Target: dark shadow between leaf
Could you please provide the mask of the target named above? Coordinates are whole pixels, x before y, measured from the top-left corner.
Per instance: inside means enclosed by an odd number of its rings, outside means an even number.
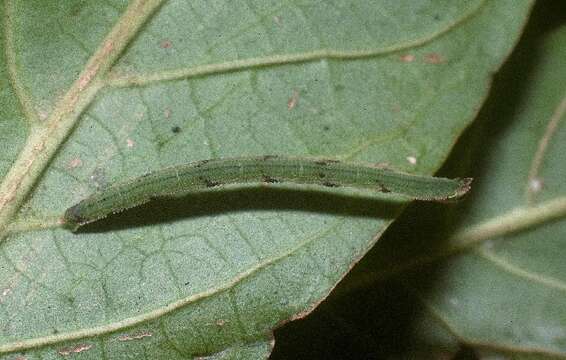
[[[252,187],[219,190],[199,193],[192,193],[178,197],[158,198],[141,206],[130,209],[81,227],[77,232],[82,233],[96,233],[116,231],[130,228],[172,223],[189,218],[206,217],[216,215],[243,212],[257,212],[277,210],[293,212],[333,214],[338,216],[359,217],[382,219],[391,219],[398,215],[404,205],[402,201],[379,199],[371,196],[367,197],[333,193],[327,191],[301,190],[285,188],[265,187]]]

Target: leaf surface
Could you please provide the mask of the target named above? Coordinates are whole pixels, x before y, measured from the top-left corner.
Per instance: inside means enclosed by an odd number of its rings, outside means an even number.
[[[269,154],[318,155],[386,163],[412,173],[430,174],[440,166],[463,129],[472,121],[486,94],[490,80],[519,35],[530,8],[531,1],[370,2],[310,1],[289,3],[252,1],[242,4],[210,1],[40,2],[5,0],[1,9],[3,49],[0,60],[2,163],[3,182],[0,186],[0,312],[0,352],[11,358],[22,356],[28,359],[74,356],[84,358],[117,358],[266,357],[272,346],[271,331],[281,323],[304,316],[322,300],[403,209],[403,200],[384,196],[366,197],[354,192],[260,187],[166,199],[109,218],[75,234],[61,228],[58,219],[66,208],[104,185],[162,167],[207,158]]]

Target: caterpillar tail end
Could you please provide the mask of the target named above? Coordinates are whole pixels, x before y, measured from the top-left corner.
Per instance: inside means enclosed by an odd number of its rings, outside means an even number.
[[[471,183],[473,182],[473,178],[462,178],[456,180],[459,182],[459,186],[456,190],[453,195],[448,198],[449,199],[456,199],[460,198],[466,194],[467,193],[468,193],[471,188]]]

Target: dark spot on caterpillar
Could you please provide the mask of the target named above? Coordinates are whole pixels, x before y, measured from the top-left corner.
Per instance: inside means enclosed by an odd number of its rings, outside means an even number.
[[[181,132],[181,128],[179,126],[175,126],[171,128],[171,131],[174,133],[179,133]]]
[[[325,174],[321,172],[322,173],[318,173],[318,177],[322,179],[326,177],[326,175]]]
[[[379,179],[377,180],[376,180],[379,191],[385,193],[390,193],[391,191],[381,183]]]
[[[197,168],[202,166],[203,165],[204,165],[210,161],[211,160],[200,160],[202,161],[198,161],[195,165],[196,168],[197,166]]]
[[[318,165],[326,166],[330,164],[340,163],[339,162],[341,161],[330,159],[327,159],[323,160],[317,160],[313,162]]]
[[[338,187],[341,185],[331,182],[323,182],[322,185],[328,187],[332,188],[334,187]]]
[[[279,183],[280,181],[278,179],[271,177],[267,175],[262,175],[262,178],[265,183]]]
[[[279,157],[275,155],[266,155],[261,158],[266,161],[269,160],[277,159]]]
[[[208,188],[214,187],[222,185],[220,182],[208,179],[204,179],[205,183]]]

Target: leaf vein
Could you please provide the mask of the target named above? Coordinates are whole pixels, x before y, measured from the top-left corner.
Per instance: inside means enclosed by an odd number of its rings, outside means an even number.
[[[113,87],[146,86],[156,82],[170,81],[215,74],[247,70],[255,68],[302,63],[318,61],[323,59],[332,60],[352,60],[383,56],[408,49],[422,46],[445,34],[457,26],[467,21],[480,11],[488,0],[483,0],[475,7],[457,19],[449,23],[444,27],[421,38],[409,40],[404,43],[379,48],[356,50],[342,50],[330,48],[324,48],[308,52],[283,54],[229,61],[221,63],[214,63],[144,74],[128,75],[123,76],[110,74],[106,80],[106,85]]]

